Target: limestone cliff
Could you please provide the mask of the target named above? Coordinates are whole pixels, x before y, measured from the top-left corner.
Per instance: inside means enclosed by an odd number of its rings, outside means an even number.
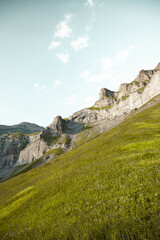
[[[133,110],[138,108],[160,93],[160,62],[155,69],[151,70],[144,70],[140,71],[137,77],[134,81],[130,83],[126,83],[122,84],[117,92],[114,92],[104,88],[100,90],[100,97],[98,101],[90,108],[83,109],[80,111],[73,114],[69,119],[79,122],[86,123],[91,122],[89,123],[95,124],[99,121],[103,120],[110,121],[115,121],[116,118],[122,119],[126,116]]]
[[[61,118],[61,116],[57,116],[51,124],[47,127],[39,134],[36,137],[35,135],[25,149],[21,151],[19,158],[16,164],[17,165],[19,165],[27,163],[31,163],[35,160],[41,157],[49,151],[49,150],[54,149],[60,149],[64,152],[68,150],[70,146],[69,144],[74,135],[82,131],[84,127],[83,124],[74,122],[70,120],[66,120],[66,121]],[[52,156],[52,159],[56,157],[56,153],[55,156]]]

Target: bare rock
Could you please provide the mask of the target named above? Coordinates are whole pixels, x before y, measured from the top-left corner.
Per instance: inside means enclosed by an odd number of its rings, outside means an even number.
[[[99,97],[101,99],[110,97],[113,98],[115,97],[115,92],[105,88],[103,88],[100,90]]]
[[[160,64],[159,62],[155,69],[155,71],[156,71],[160,70]]]
[[[20,153],[29,143],[29,137],[22,134],[19,134],[13,135],[4,134],[0,136],[0,178],[2,178],[6,175],[11,171],[13,171],[10,169],[13,169],[15,165],[18,160]]]
[[[60,136],[63,132],[64,134],[65,128],[65,124],[62,118],[60,117],[62,116],[57,116],[54,120],[49,126],[44,129],[40,135],[41,138],[49,136],[56,137]]]
[[[111,105],[115,103],[116,99],[115,96],[116,98],[116,94],[115,92],[105,88],[102,88],[100,91],[99,96],[99,100],[95,102],[94,106],[93,107],[97,108],[106,107]]]

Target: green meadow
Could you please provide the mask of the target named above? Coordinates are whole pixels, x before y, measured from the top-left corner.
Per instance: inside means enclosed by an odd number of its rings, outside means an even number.
[[[82,144],[73,150],[60,156],[51,162],[21,174],[0,184],[0,239],[23,240],[31,239],[36,240],[106,240],[156,240],[160,239],[160,104],[157,104],[129,118],[113,129],[94,138],[86,143]]]

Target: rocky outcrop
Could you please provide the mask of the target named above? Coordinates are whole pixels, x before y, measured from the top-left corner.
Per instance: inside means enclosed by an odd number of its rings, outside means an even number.
[[[47,127],[38,135],[33,137],[32,139],[26,148],[22,151],[21,152],[19,158],[17,162],[17,165],[21,165],[25,163],[31,163],[35,160],[39,158],[43,155],[48,151],[52,149],[60,148],[65,152],[69,147],[66,142],[66,139],[72,139],[74,134],[76,134],[80,132],[84,129],[84,125],[80,123],[75,122],[68,119],[69,120],[63,120],[61,116],[57,116],[51,124]]]
[[[23,151],[21,151],[18,161],[17,160],[17,165],[20,165],[26,163],[30,163],[39,158],[52,148],[52,146],[56,139],[62,135],[65,129],[65,124],[61,116],[57,116],[51,124],[44,129],[41,133],[36,136],[33,137],[30,143]]]
[[[65,124],[62,118],[60,117],[62,116],[57,116],[54,120],[49,126],[44,129],[40,135],[41,138],[48,137],[48,136],[53,137],[57,137],[61,135],[63,132],[64,134],[65,128]]]
[[[7,172],[10,172],[18,160],[20,153],[27,145],[29,142],[30,141],[29,136],[26,136],[22,134],[16,134],[12,135],[4,134],[0,136],[0,178],[1,178],[7,174]]]
[[[155,68],[154,70],[141,70],[138,75],[136,79],[130,83],[125,83],[121,84],[117,94],[117,98],[120,99],[124,97],[129,95],[129,94],[133,93],[139,89],[144,88],[150,81],[155,72]]]
[[[102,88],[100,91],[99,96],[99,100],[97,101],[96,102],[93,107],[98,108],[103,107],[110,106],[115,103],[117,95],[118,94],[113,91],[109,90],[105,88]]]
[[[20,165],[28,163],[32,163],[35,160],[39,158],[49,150],[49,147],[47,142],[41,139],[40,134],[38,135],[33,137],[29,144],[27,146],[24,150],[22,150],[16,163],[16,165]]]
[[[144,70],[140,71],[137,77],[133,82],[129,83],[121,84],[120,88],[119,88],[118,92],[109,91],[108,89],[101,89],[100,93],[100,97],[98,101],[94,105],[94,106],[88,109],[83,109],[80,111],[75,113],[69,118],[82,123],[86,123],[91,122],[89,123],[95,124],[99,121],[105,120],[114,122],[116,118],[122,119],[128,115],[131,111],[140,107],[154,97],[160,93],[160,64],[153,70]],[[118,125],[118,120],[117,123]]]
[[[114,98],[115,96],[115,92],[112,91],[105,88],[103,88],[100,90],[99,97],[100,99],[107,98]]]
[[[26,122],[22,122],[22,123],[16,125],[8,126],[4,125],[0,125],[0,134],[13,133],[19,132],[20,133],[26,133],[26,134],[39,132],[43,130],[45,128],[40,126],[39,126],[35,124]]]

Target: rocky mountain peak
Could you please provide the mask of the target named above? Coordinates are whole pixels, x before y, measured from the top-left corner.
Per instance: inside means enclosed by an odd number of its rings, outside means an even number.
[[[140,81],[141,82],[145,81],[149,81],[153,75],[154,74],[154,70],[144,70],[144,69],[140,71],[136,79],[134,80],[136,81]]]
[[[114,94],[116,93],[106,88],[103,88],[100,90],[99,97],[101,99],[108,97],[113,97],[114,99]]]
[[[61,116],[56,116],[58,117],[55,117],[54,121],[47,127],[44,129],[40,135],[40,137],[43,137],[41,138],[48,136],[56,137],[62,134],[63,133],[64,133],[65,128],[65,124]]]
[[[65,128],[65,124],[61,116],[56,116],[54,120],[49,127],[53,129],[53,130],[59,134],[62,134],[64,132]]]

